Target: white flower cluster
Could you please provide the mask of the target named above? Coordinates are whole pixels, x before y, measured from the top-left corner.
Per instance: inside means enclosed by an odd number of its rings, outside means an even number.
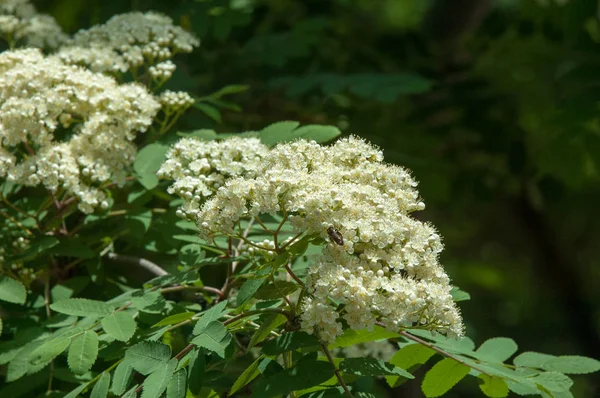
[[[188,108],[193,105],[195,101],[194,98],[187,93],[182,91],[177,92],[169,90],[160,93],[159,100],[162,105],[165,112],[179,112],[184,110]]]
[[[206,198],[210,196],[225,183],[226,179],[239,176],[254,175],[254,171],[260,167],[262,158],[267,154],[268,148],[255,138],[240,138],[235,137],[222,141],[206,141],[196,138],[185,138],[176,143],[167,155],[167,159],[156,175],[160,178],[175,180],[174,184],[168,188],[168,192],[177,194],[184,199],[184,205],[176,213],[181,217],[185,217],[195,221],[200,210],[200,206]]]
[[[64,64],[56,57],[46,57],[38,50],[5,51],[0,56],[0,175],[15,183],[33,186],[42,184],[52,192],[63,191],[78,198],[80,210],[90,213],[96,206],[107,207],[106,195],[101,188],[102,184],[112,181],[124,185],[127,168],[135,158],[136,148],[133,142],[137,132],[144,132],[150,125],[161,105],[139,84],[119,85],[113,78],[74,66]]]
[[[310,268],[307,283],[309,295],[303,303],[302,328],[309,333],[317,332],[323,341],[332,342],[342,331],[342,319],[352,329],[371,329],[377,321],[393,331],[403,327],[417,327],[457,336],[463,335],[462,319],[450,293],[449,279],[437,260],[442,248],[440,237],[433,227],[410,217],[410,212],[425,208],[415,188],[416,183],[405,169],[384,163],[381,151],[360,139],[351,136],[327,147],[303,140],[282,144],[251,159],[259,165],[252,164],[241,172],[220,174],[220,168],[212,166],[208,144],[197,141],[195,149],[188,141],[181,147],[174,149],[162,173],[176,180],[172,190],[195,203],[187,202],[183,214],[195,217],[203,238],[209,239],[219,234],[234,235],[240,219],[275,213],[283,214],[296,232],[308,235],[318,235],[328,242],[316,264]],[[243,152],[236,158],[235,169],[242,170],[243,156],[252,156],[251,149],[239,147]],[[197,176],[218,182],[209,186],[199,183]],[[228,141],[216,145],[215,152],[218,157]],[[198,211],[201,195],[211,196]],[[238,139],[229,145],[228,150],[244,141]],[[183,149],[190,151],[186,156],[179,155]]]
[[[34,6],[30,4],[30,0],[0,0],[0,37],[7,41],[11,45],[22,42],[27,46],[43,48],[56,48],[66,40],[66,36],[53,18],[47,15],[38,14]]]
[[[144,65],[154,65],[149,68],[150,76],[160,81],[168,79],[176,67],[169,59],[178,53],[187,53],[192,51],[194,47],[199,46],[199,41],[195,36],[178,26],[174,25],[171,18],[163,14],[152,12],[132,12],[114,16],[102,25],[96,25],[87,30],[78,31],[65,47],[61,48],[57,55],[67,62],[87,66],[95,71],[102,72],[107,71],[111,72],[133,70]]]
[[[387,340],[381,340],[377,341],[372,341],[353,345],[337,349],[332,352],[337,356],[341,355],[346,358],[372,358],[389,362],[398,350],[396,349],[394,345]]]

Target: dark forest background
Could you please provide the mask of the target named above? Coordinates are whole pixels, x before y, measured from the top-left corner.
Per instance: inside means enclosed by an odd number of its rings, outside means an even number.
[[[202,47],[190,55],[177,57],[178,69],[168,88],[181,89],[200,97],[231,83],[249,85],[249,91],[231,97],[222,112],[191,110],[178,124],[181,131],[208,127],[223,132],[259,129],[272,122],[290,120],[339,126],[345,133],[363,136],[382,147],[387,160],[412,169],[427,207],[419,216],[438,227],[446,245],[442,260],[455,284],[471,294],[471,300],[460,303],[470,336],[477,344],[493,336],[510,336],[520,344],[520,351],[535,351],[553,354],[578,354],[600,358],[600,112],[600,9],[594,0],[337,0],[333,1],[249,0],[160,1],[140,0],[55,0],[35,2],[39,11],[52,14],[68,33],[105,21],[114,14],[136,10],[161,10],[202,39]],[[598,376],[576,380],[575,397],[599,397]],[[460,384],[449,396],[481,396],[475,381]],[[418,383],[409,383],[389,396],[420,396]]]

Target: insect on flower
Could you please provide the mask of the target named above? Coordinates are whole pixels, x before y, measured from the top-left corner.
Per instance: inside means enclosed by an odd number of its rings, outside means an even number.
[[[339,231],[332,226],[328,227],[327,232],[331,240],[335,243],[341,246],[345,245],[344,244],[343,237]]]

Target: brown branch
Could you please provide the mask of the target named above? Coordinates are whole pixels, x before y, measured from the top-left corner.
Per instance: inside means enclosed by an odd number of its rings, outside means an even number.
[[[333,358],[325,343],[321,343],[322,350],[323,350],[328,360],[332,365],[334,368],[334,372],[340,384],[344,390],[347,395],[352,398],[353,398],[353,395],[344,381],[338,368],[335,363]]]
[[[148,260],[147,259],[113,253],[108,253],[107,256],[108,259],[118,261],[130,263],[135,264],[158,276],[169,275],[166,271],[156,264]]]

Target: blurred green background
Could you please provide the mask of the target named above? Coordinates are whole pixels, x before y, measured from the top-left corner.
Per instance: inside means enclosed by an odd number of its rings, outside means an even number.
[[[382,147],[387,160],[409,167],[414,172],[427,208],[417,216],[435,224],[447,244],[442,260],[454,282],[473,297],[461,304],[469,335],[477,344],[493,336],[510,336],[520,344],[520,351],[537,351],[552,354],[579,354],[600,358],[600,112],[600,12],[597,0],[332,0],[328,1],[256,0],[169,0],[54,0],[35,2],[40,11],[52,14],[68,33],[101,22],[117,13],[152,9],[166,13],[202,39],[201,49],[177,59],[179,66],[169,88],[185,90],[199,97],[229,84],[249,84],[248,92],[232,97],[234,104],[224,104],[228,109],[210,118],[198,110],[190,110],[177,127],[182,130],[210,128],[223,132],[257,129],[279,120],[297,120],[305,123],[336,124],[346,133],[365,137]],[[575,397],[600,397],[598,378],[587,377],[576,381]],[[450,396],[481,396],[474,381],[462,383]],[[409,383],[388,396],[421,397],[418,383]]]

